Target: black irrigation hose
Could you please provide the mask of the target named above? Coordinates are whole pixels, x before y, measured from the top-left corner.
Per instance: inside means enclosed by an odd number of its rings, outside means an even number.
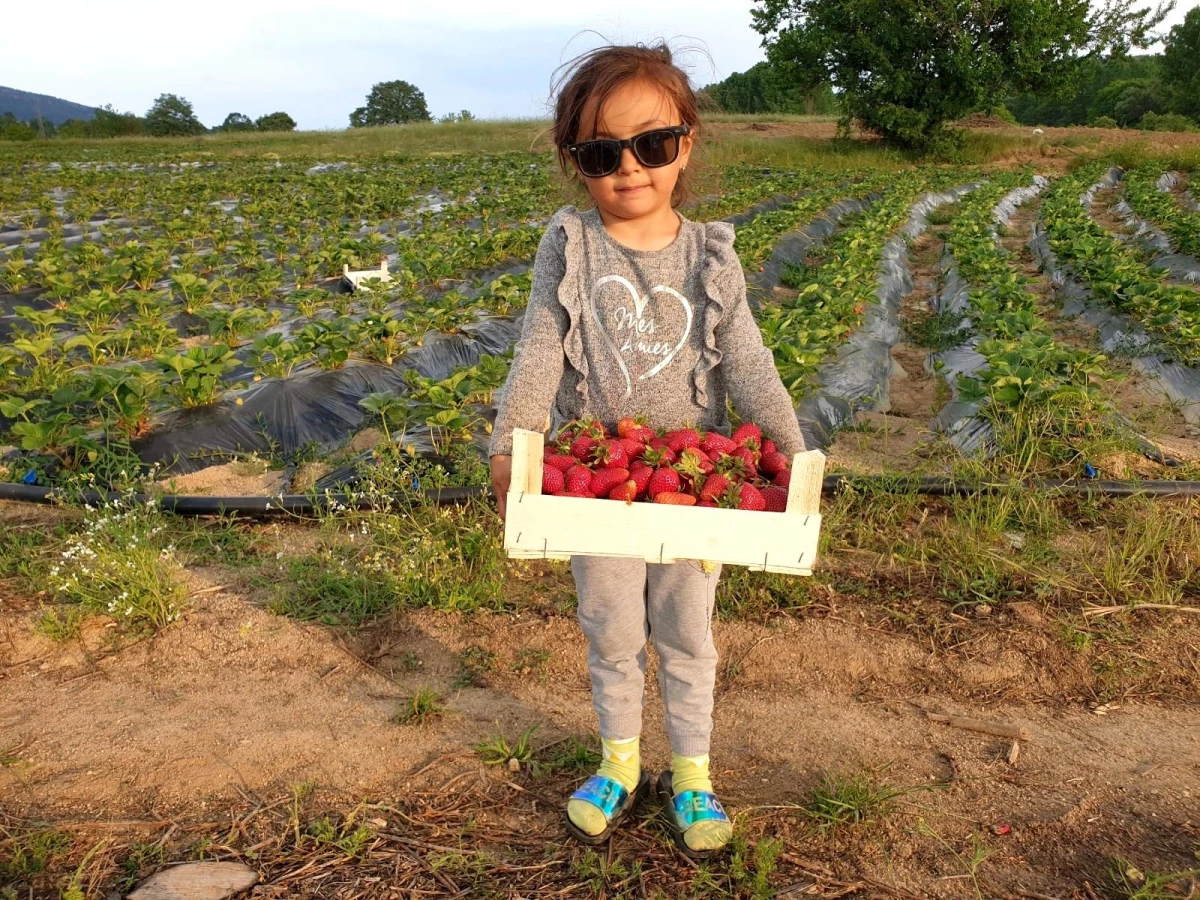
[[[281,513],[311,514],[338,507],[368,510],[376,508],[378,498],[363,496],[351,497],[345,493],[326,493],[318,495],[245,496],[225,497],[175,495],[157,496],[136,493],[131,499],[143,504],[155,499],[161,509],[180,515],[197,516],[237,513],[246,516],[268,516]],[[1014,483],[966,481],[937,476],[907,477],[859,475],[829,475],[824,478],[822,492],[831,495],[845,489],[872,489],[883,492],[946,496],[993,495],[1013,490]],[[1137,481],[1033,479],[1019,483],[1024,489],[1073,496],[1112,497],[1143,496],[1157,498],[1200,496],[1200,482],[1163,480]],[[424,490],[424,500],[437,505],[457,504],[491,497],[491,488],[474,486]],[[49,504],[62,497],[50,488],[0,482],[0,499]],[[73,497],[78,501],[97,506],[129,495],[88,491]],[[413,499],[410,494],[391,494],[385,499],[400,501]]]

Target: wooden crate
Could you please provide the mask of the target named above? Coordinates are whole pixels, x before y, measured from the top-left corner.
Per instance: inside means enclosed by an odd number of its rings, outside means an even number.
[[[795,454],[786,512],[777,513],[675,506],[645,502],[626,503],[602,499],[542,496],[543,434],[519,429],[514,434],[512,477],[507,503],[504,544],[510,558],[566,559],[574,555],[632,557],[662,563],[691,559],[746,566],[757,570],[795,575],[810,575],[817,555],[821,517],[819,507],[825,457],[819,450]]]

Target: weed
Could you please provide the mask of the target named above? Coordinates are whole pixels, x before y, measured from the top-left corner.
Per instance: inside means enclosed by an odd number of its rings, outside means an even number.
[[[164,845],[160,842],[151,842],[135,841],[130,848],[128,854],[121,862],[122,877],[121,884],[123,891],[128,891],[139,881],[142,872],[149,867],[157,867],[162,865],[165,859]]]
[[[476,744],[473,748],[485,765],[512,765],[512,761],[524,765],[532,764],[534,760],[534,752],[531,740],[538,727],[534,725],[522,732],[515,742],[510,743],[506,736],[502,733],[487,741]]]
[[[601,763],[601,755],[594,740],[571,736],[565,741],[557,743],[543,751],[539,751],[537,758],[539,768],[545,775],[560,774],[583,774],[593,772]]]
[[[945,311],[907,319],[903,323],[905,337],[908,342],[918,347],[934,352],[943,352],[961,345],[972,333],[965,323],[966,317],[961,312]]]
[[[522,647],[515,653],[512,668],[514,672],[520,675],[529,675],[544,676],[546,665],[552,657],[552,651],[544,648]]]
[[[460,656],[459,665],[459,672],[453,684],[454,688],[477,687],[484,687],[488,685],[487,675],[495,670],[495,653],[480,646],[474,645],[465,649]]]
[[[82,607],[75,605],[64,605],[53,607],[44,607],[35,627],[39,633],[56,642],[65,642],[79,636],[87,613]]]
[[[755,572],[743,567],[725,567],[717,587],[716,604],[717,614],[723,619],[746,619],[754,621],[761,621],[776,613],[801,610],[811,602],[808,580],[778,574]]]
[[[423,667],[423,662],[415,652],[411,651],[406,651],[398,656],[396,660],[396,664],[402,671],[409,672],[420,671]]]
[[[983,895],[978,878],[978,870],[987,859],[995,852],[995,848],[988,848],[973,834],[971,838],[971,851],[970,856],[955,849],[950,843],[933,829],[922,817],[918,817],[917,826],[920,834],[934,838],[947,850],[956,857],[965,868],[973,887],[976,897],[982,900]]]
[[[1196,880],[1200,875],[1200,868],[1168,874],[1159,874],[1142,871],[1129,861],[1118,858],[1111,863],[1109,874],[1110,883],[1120,900],[1180,900],[1193,896],[1196,889]]]
[[[391,718],[392,723],[402,725],[423,725],[440,717],[443,712],[443,708],[440,697],[432,688],[424,687],[402,704],[398,710]]]
[[[591,896],[601,896],[611,891],[615,894],[624,883],[636,877],[641,870],[640,862],[636,861],[631,865],[621,857],[610,858],[609,854],[599,854],[588,848],[571,863],[572,874],[579,880],[581,886],[586,886]]]
[[[851,776],[836,776],[825,773],[822,784],[815,789],[809,801],[801,807],[802,812],[823,831],[835,831],[842,827],[869,823],[877,816],[884,815],[890,810],[895,799],[914,790],[924,789],[920,786],[913,788],[901,788],[878,785],[870,773],[862,772]]]
[[[46,871],[54,858],[66,854],[72,845],[71,837],[64,832],[49,830],[31,832],[12,837],[1,831],[0,851],[0,882],[23,881]]]
[[[327,550],[318,554],[284,558],[279,578],[264,579],[263,583],[276,585],[276,596],[269,604],[270,611],[303,620],[314,620],[331,625],[358,625],[375,618],[387,610],[401,605],[402,598],[397,594],[395,583],[377,572],[357,567],[339,555]]]
[[[355,824],[355,817],[352,813],[342,823],[336,823],[327,817],[321,817],[310,822],[305,831],[306,836],[310,837],[316,844],[334,847],[349,857],[362,859],[374,835],[374,830],[366,824]]]

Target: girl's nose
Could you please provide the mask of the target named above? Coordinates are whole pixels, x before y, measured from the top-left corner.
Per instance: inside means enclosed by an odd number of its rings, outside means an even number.
[[[634,155],[631,148],[623,147],[621,152],[619,171],[622,174],[628,174],[640,168],[640,164]]]

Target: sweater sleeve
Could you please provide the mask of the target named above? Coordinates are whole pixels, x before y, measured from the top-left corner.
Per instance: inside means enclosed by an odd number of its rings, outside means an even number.
[[[747,302],[745,277],[740,265],[736,262],[725,266],[721,274],[728,307],[715,333],[718,348],[721,353],[722,376],[730,399],[739,416],[760,426],[765,434],[773,439],[781,451],[789,455],[805,450],[805,444],[791,399],[778,374],[772,353],[763,343],[762,336]]]
[[[515,349],[513,362],[500,396],[497,413],[489,448],[489,455],[509,455],[512,451],[512,433],[517,428],[541,431],[550,412],[564,371],[564,341],[569,325],[569,316],[558,300],[558,291],[565,272],[565,243],[563,230],[553,219],[541,239],[536,255],[531,290],[523,322],[522,333]]]

